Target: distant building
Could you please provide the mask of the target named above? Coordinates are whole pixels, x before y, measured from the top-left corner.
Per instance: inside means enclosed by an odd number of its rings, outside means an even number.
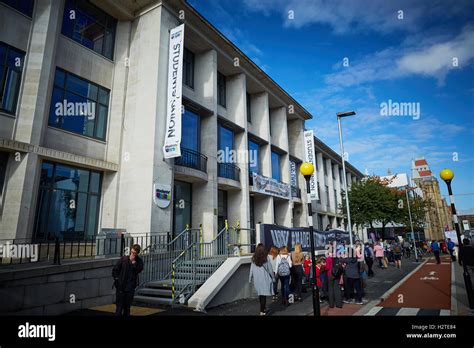
[[[446,202],[441,196],[438,181],[431,171],[425,159],[423,158],[417,158],[412,163],[412,177],[417,186],[422,190],[424,199],[429,199],[431,204],[427,212],[425,230],[425,235],[426,239],[440,239],[444,238],[444,231],[453,229],[451,213]]]

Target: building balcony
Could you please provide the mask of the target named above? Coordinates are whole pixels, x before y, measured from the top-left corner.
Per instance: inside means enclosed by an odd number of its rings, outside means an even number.
[[[181,157],[175,158],[175,177],[176,179],[188,182],[205,182],[208,180],[207,173],[207,157],[199,152],[189,149],[185,148],[181,148]]]
[[[204,155],[196,151],[184,148],[181,148],[181,157],[175,158],[175,165],[191,168],[207,173],[207,157]]]
[[[218,163],[218,175],[219,177],[233,180],[241,182],[240,181],[240,168],[237,166],[233,164],[229,163]]]
[[[293,198],[301,199],[301,189],[295,186],[291,186],[291,194]]]

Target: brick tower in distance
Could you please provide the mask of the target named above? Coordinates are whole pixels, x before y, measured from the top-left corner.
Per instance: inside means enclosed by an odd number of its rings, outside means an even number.
[[[423,199],[431,201],[430,207],[427,211],[425,229],[425,238],[428,240],[436,239],[437,240],[445,238],[444,231],[453,229],[451,213],[445,200],[441,195],[438,181],[431,171],[425,159],[423,157],[417,158],[412,162],[412,176],[415,183],[423,191]]]

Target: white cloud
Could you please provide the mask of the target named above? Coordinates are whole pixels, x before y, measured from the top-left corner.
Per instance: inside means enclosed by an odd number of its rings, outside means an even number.
[[[391,47],[351,62],[349,67],[340,67],[339,71],[325,76],[325,82],[329,85],[348,87],[377,81],[392,80],[413,75],[429,76],[437,79],[438,84],[443,84],[448,71],[455,69],[462,69],[470,64],[474,57],[474,26],[466,25],[460,34],[453,38],[440,42],[435,43],[431,42],[425,46],[421,44],[408,46]],[[453,58],[457,58],[458,66],[453,65]]]
[[[468,15],[469,10],[474,8],[471,0],[434,0],[430,1],[416,0],[383,1],[365,0],[340,0],[336,1],[330,0],[243,0],[249,10],[256,11],[269,15],[273,12],[281,13],[285,26],[298,28],[315,23],[331,26],[335,33],[343,33],[364,30],[372,30],[385,33],[395,30],[414,32],[427,22],[439,19],[445,20],[455,16],[464,16]],[[288,14],[290,10],[294,11],[294,19],[290,19]],[[399,10],[403,11],[403,19],[399,19]]]

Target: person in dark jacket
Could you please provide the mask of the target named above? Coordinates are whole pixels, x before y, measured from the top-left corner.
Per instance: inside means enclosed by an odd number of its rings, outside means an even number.
[[[451,257],[451,259],[454,263],[456,260],[456,256],[454,255],[455,247],[455,243],[449,238],[448,237],[447,248]]]
[[[123,256],[116,264],[113,268],[112,275],[114,279],[114,285],[116,288],[116,316],[130,316],[130,309],[133,299],[136,287],[138,286],[138,275],[143,269],[143,262],[139,255],[141,249],[140,245],[136,244],[132,246],[129,256]]]
[[[345,265],[344,269],[346,284],[344,285],[345,291],[345,298],[344,303],[352,303],[351,298],[355,287],[356,295],[356,304],[363,304],[362,297],[362,288],[360,276],[360,265],[358,259],[355,257],[349,257],[342,260]]]

